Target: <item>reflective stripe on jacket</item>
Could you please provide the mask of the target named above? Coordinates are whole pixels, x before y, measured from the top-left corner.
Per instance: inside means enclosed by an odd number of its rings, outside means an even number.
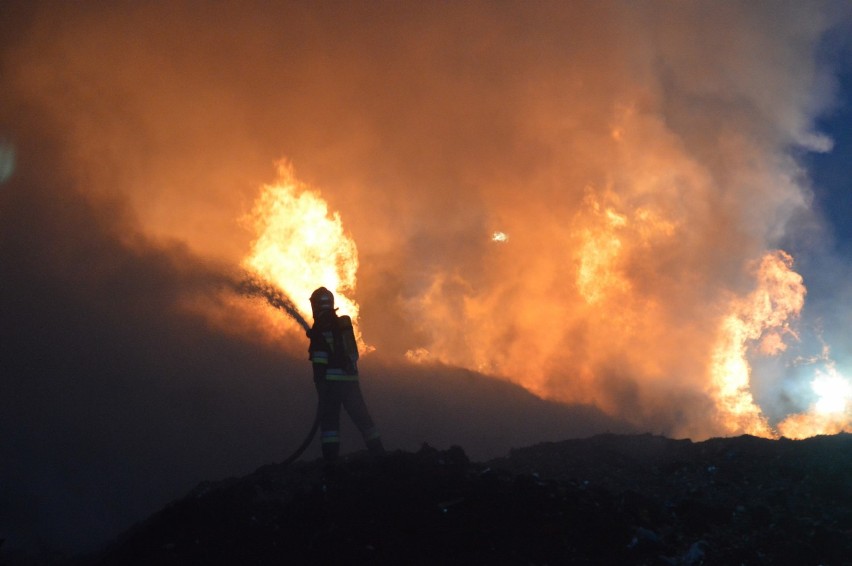
[[[312,339],[309,349],[310,361],[315,364],[327,365],[325,379],[329,381],[358,381],[358,375],[357,366],[353,361],[349,366],[355,370],[348,370],[339,363],[335,363],[335,358],[332,354],[334,350],[334,337],[333,333],[330,329],[318,333],[314,331],[311,333]],[[319,339],[317,335],[322,336]]]

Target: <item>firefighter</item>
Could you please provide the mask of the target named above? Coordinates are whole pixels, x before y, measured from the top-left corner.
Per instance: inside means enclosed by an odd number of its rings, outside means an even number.
[[[384,455],[384,449],[380,436],[369,413],[361,392],[357,367],[358,353],[350,316],[337,316],[332,292],[322,286],[314,291],[310,298],[314,323],[308,334],[310,339],[309,358],[313,367],[313,379],[319,395],[319,413],[323,459],[332,464],[338,457],[340,446],[340,408],[345,408],[350,417],[361,433],[368,449],[375,456]]]

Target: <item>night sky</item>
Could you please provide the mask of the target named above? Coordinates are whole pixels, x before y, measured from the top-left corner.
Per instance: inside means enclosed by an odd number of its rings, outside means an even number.
[[[836,108],[817,120],[818,128],[830,136],[834,143],[832,151],[825,153],[817,153],[808,155],[806,162],[814,187],[816,204],[824,214],[836,247],[845,256],[849,256],[852,239],[852,181],[849,175],[849,163],[852,163],[852,102],[852,68],[847,58],[836,60],[838,67],[837,83],[838,87],[838,100]],[[848,53],[848,45],[845,52]]]
[[[754,431],[751,420],[727,413],[716,369],[732,359],[747,369],[752,416],[768,432],[796,415],[814,415],[814,375],[851,376],[852,282],[852,9],[849,2],[311,3],[181,2],[5,2],[0,11],[0,538],[8,539],[0,552],[75,552],[93,548],[203,481],[243,474],[287,456],[308,431],[316,404],[303,331],[285,316],[231,288],[258,234],[248,221],[262,186],[276,183],[280,160],[289,164],[302,190],[321,195],[359,250],[357,299],[364,339],[375,350],[361,360],[364,393],[389,449],[459,444],[475,460],[499,456],[514,447],[605,432],[645,432],[695,440]],[[852,410],[848,403],[832,415],[835,430],[848,428]],[[362,448],[352,426],[343,429],[343,452]]]

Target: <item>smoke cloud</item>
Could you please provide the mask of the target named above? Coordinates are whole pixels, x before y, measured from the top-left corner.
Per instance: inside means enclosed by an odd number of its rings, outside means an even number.
[[[816,51],[832,24],[833,4],[606,2],[582,3],[210,3],[188,2],[10,3],[2,27],[0,118],[0,328],[2,332],[0,532],[16,544],[79,548],[101,541],[201,481],[249,471],[296,446],[310,425],[314,402],[302,328],[267,305],[241,297],[231,288],[255,237],[245,222],[262,184],[272,181],[281,158],[292,164],[297,178],[318,190],[357,244],[360,261],[357,291],[362,337],[377,350],[362,361],[367,400],[391,448],[459,443],[474,457],[498,456],[513,446],[609,430],[638,430],[696,438],[739,432],[721,426],[710,369],[719,350],[721,321],[757,286],[754,265],[780,247],[798,256],[822,248],[822,227],[799,156],[832,146],[812,125],[834,96],[831,69],[819,64]],[[816,320],[806,310],[772,330],[789,346],[782,355],[751,360],[754,394],[772,423],[807,408],[806,384],[798,374],[806,360],[823,354]],[[828,253],[821,264],[849,270]],[[836,312],[823,324],[848,325]]]

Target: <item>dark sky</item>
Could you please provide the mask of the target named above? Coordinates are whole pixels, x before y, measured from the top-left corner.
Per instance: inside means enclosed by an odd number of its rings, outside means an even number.
[[[835,244],[847,257],[852,251],[852,178],[849,165],[852,161],[852,63],[847,60],[838,61],[839,69],[838,78],[839,97],[838,106],[818,121],[820,129],[828,134],[834,141],[834,149],[830,152],[810,155],[808,161],[810,175],[813,180],[818,204],[825,213],[831,231],[836,239]],[[848,45],[845,52],[848,58],[849,49]]]
[[[694,438],[769,430],[798,415],[813,427],[814,371],[842,373],[849,358],[850,184],[852,102],[847,6],[833,3],[546,3],[210,3],[188,2],[6,2],[0,23],[0,537],[13,549],[73,551],[98,544],[201,482],[244,473],[284,457],[306,434],[315,407],[303,332],[285,318],[229,289],[256,235],[244,220],[281,158],[336,211],[359,253],[357,298],[364,337],[376,350],[361,362],[367,400],[390,448],[461,445],[475,459],[504,455],[511,447],[607,431],[638,431]],[[733,415],[717,370],[747,377],[746,414]],[[344,430],[344,452],[361,448],[352,427]],[[828,424],[848,424],[848,407]],[[490,240],[496,230],[509,234],[504,244]]]

